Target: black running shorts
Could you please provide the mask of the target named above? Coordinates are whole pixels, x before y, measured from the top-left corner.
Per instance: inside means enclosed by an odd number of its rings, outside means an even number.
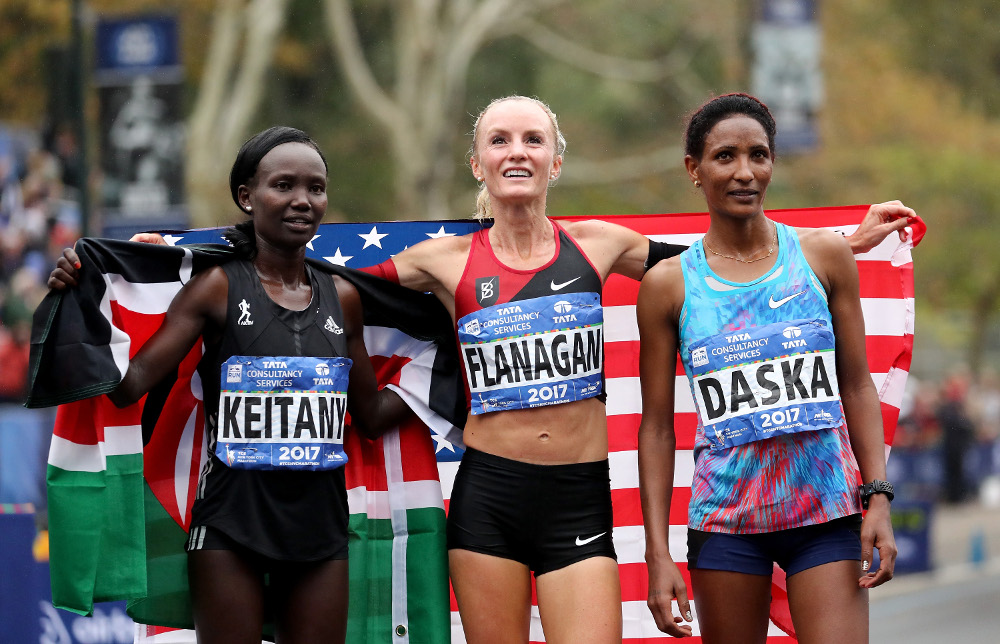
[[[536,465],[503,458],[469,448],[463,456],[455,481],[450,503],[447,527],[448,549],[462,549],[518,561],[528,566],[537,576],[592,557],[604,556],[616,559],[612,538],[613,523],[608,460],[562,465]]]

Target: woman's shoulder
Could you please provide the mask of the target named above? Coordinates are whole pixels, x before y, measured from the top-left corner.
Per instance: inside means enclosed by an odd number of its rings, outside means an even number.
[[[658,295],[674,299],[684,299],[684,276],[681,261],[681,257],[677,255],[660,261],[646,271],[641,281],[642,287],[645,291],[655,291]]]
[[[608,221],[596,219],[564,221],[557,220],[558,224],[572,237],[577,240],[581,240],[601,238],[605,240],[609,236],[633,236],[639,234],[631,229]]]
[[[420,255],[432,257],[442,254],[442,253],[452,255],[456,253],[467,253],[472,244],[474,238],[478,231],[461,235],[446,236],[426,239],[404,250],[401,254],[412,256]]]
[[[841,234],[832,230],[824,228],[802,227],[789,227],[795,232],[803,249],[807,247],[821,249],[832,250],[836,250],[840,248],[850,248],[846,238]]]
[[[826,261],[838,261],[853,260],[853,255],[848,240],[838,232],[823,228],[797,227],[793,229],[797,235],[800,246],[805,255]]]

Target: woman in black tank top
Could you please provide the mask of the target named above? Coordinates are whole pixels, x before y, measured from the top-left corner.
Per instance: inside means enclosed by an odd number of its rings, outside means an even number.
[[[352,361],[347,378],[347,407],[353,426],[372,438],[398,424],[410,411],[394,391],[377,388],[375,375],[364,345],[360,296],[354,287],[340,277],[332,276],[332,286],[322,282],[327,276],[306,269],[305,247],[314,236],[327,208],[327,165],[316,144],[300,130],[280,126],[261,132],[243,145],[233,165],[229,181],[233,200],[250,219],[226,232],[241,261],[249,268],[241,293],[259,292],[231,303],[228,296],[233,285],[225,267],[219,266],[197,273],[172,300],[163,325],[135,355],[120,385],[108,396],[120,407],[135,402],[177,366],[200,336],[205,341],[205,360],[227,360],[218,350],[234,329],[246,330],[266,306],[273,304],[275,318],[288,318],[294,326],[305,310],[316,307],[336,341],[318,351],[321,358],[342,353]],[[198,640],[203,643],[260,643],[266,617],[273,620],[278,643],[345,642],[349,583],[345,548],[335,552],[315,551],[296,558],[293,552],[276,555],[242,533],[227,535],[227,523],[211,521],[189,540],[188,573]],[[283,475],[296,476],[297,485],[339,474],[339,494],[344,494],[341,468],[314,472],[239,470],[240,478],[258,486],[242,487],[266,495],[269,485],[281,485],[285,496],[295,487],[277,483]],[[310,520],[318,509],[299,502],[303,491],[292,498],[294,510],[277,508],[280,517],[311,530],[331,530],[330,523]],[[68,248],[50,277],[49,286],[57,290],[75,286],[80,259]],[[275,529],[258,509],[243,513],[238,522],[265,522],[254,529],[259,533]],[[322,534],[311,543],[341,536],[346,544],[346,502],[337,529],[345,535]],[[307,355],[293,342],[275,349],[287,355]],[[219,397],[219,379],[216,371],[212,390],[204,398]],[[226,483],[216,495],[235,494],[233,485]],[[239,503],[252,510],[258,500],[244,497]],[[210,466],[223,469],[228,465],[215,457]],[[322,337],[322,326],[317,330],[301,337]]]

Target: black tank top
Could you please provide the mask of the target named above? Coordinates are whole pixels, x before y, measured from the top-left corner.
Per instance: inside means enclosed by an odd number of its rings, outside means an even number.
[[[276,304],[265,292],[250,261],[237,260],[222,265],[229,281],[226,326],[220,342],[214,349],[209,348],[199,364],[198,372],[202,380],[205,402],[208,459],[202,471],[192,514],[192,526],[208,525],[221,531],[239,543],[261,554],[274,559],[308,561],[326,558],[346,545],[348,509],[343,468],[324,471],[258,471],[231,469],[215,456],[221,365],[232,355],[261,356],[347,356],[347,345],[343,332],[335,332],[345,324],[333,279],[306,266],[307,275],[312,288],[311,304],[302,311],[290,311]]]

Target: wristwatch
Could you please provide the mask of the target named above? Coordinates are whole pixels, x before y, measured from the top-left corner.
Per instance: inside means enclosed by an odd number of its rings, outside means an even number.
[[[867,510],[869,506],[869,499],[874,494],[885,494],[890,502],[894,499],[894,489],[891,483],[883,480],[873,480],[872,482],[861,485],[859,487],[863,508]]]

